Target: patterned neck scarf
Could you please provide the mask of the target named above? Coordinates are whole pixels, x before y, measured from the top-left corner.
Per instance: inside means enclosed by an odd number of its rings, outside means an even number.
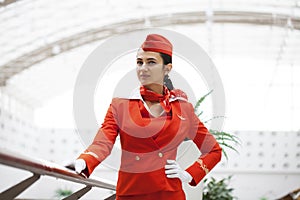
[[[167,87],[164,86],[163,89],[163,94],[159,94],[155,92],[150,90],[143,86],[141,86],[140,89],[140,93],[142,97],[145,101],[155,102],[159,102],[162,107],[167,113],[170,112],[171,108],[170,101],[169,103],[170,93]]]

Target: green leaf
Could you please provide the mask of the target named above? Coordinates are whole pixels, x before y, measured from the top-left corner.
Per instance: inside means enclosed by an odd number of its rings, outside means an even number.
[[[228,160],[228,155],[226,151],[226,149],[232,150],[238,153],[238,150],[233,146],[237,145],[241,145],[241,141],[238,137],[234,135],[223,131],[211,130],[210,129],[210,133],[213,134],[217,141],[220,145],[222,148],[223,155],[225,156],[226,160]],[[195,108],[194,106],[194,111],[198,118],[203,114],[203,111],[198,111],[201,104],[207,97],[209,95],[214,91],[212,90],[210,91],[199,99],[196,103]],[[220,117],[224,118],[224,116],[215,116],[205,121],[203,119],[203,123],[207,123],[215,119],[222,118]]]
[[[199,118],[201,114],[202,116],[203,112],[202,110],[199,114],[197,114],[198,119]]]
[[[233,188],[228,188],[229,182],[232,176],[227,176],[229,177],[216,181],[212,176],[208,183],[208,179],[205,180],[205,183],[203,193],[203,200],[232,200],[237,198],[235,196],[234,198],[232,194]]]
[[[220,136],[221,135],[222,137],[226,137],[232,139],[232,141],[233,141],[238,144],[242,144],[241,143],[240,139],[236,136],[222,131],[210,130],[211,133],[216,136]]]
[[[223,142],[219,143],[222,147],[222,145],[225,146],[228,148],[229,148],[239,154],[240,153],[236,150],[238,149],[236,149],[232,146],[226,143]]]
[[[203,96],[197,101],[195,106],[194,109],[195,113],[197,111],[200,105],[205,99],[205,98],[213,92],[213,90],[212,90]]]
[[[204,124],[209,123],[207,122],[214,120],[212,119],[225,118],[224,116],[215,116],[205,121],[203,121]]]
[[[225,150],[224,149],[223,147],[222,150],[224,157],[225,155],[226,160],[228,160],[228,156]]]
[[[55,192],[55,196],[58,197],[66,197],[72,194],[73,193],[72,190],[64,189],[57,189]]]

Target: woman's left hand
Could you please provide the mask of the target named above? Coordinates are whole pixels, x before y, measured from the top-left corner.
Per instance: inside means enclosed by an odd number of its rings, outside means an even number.
[[[174,160],[167,160],[167,164],[165,166],[165,172],[168,178],[179,178],[182,182],[187,183],[191,182],[193,178],[192,177],[189,173],[182,169],[181,168],[178,163]]]

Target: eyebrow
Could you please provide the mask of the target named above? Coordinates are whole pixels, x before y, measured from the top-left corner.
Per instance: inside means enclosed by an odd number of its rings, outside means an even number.
[[[145,60],[150,61],[148,60],[153,60],[157,61],[157,59],[155,58],[148,58]],[[142,58],[137,57],[137,60],[142,60]]]

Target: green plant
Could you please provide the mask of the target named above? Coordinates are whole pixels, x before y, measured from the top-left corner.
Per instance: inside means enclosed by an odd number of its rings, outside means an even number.
[[[203,200],[229,200],[238,199],[235,197],[233,197],[232,193],[234,189],[233,188],[229,188],[229,183],[232,176],[229,176],[229,177],[221,179],[222,180],[218,181],[214,178],[212,176],[209,182],[208,179],[205,179],[204,181],[205,185],[203,189]]]
[[[261,197],[260,200],[269,200],[265,197]]]
[[[55,197],[60,198],[61,198],[69,196],[73,193],[73,191],[68,189],[57,189],[55,192]]]
[[[236,150],[235,146],[240,145],[240,139],[236,136],[232,134],[222,131],[214,130],[210,130],[210,134],[211,132],[215,137],[217,141],[220,145],[222,148],[223,155],[224,155],[227,160],[228,160],[228,156],[226,152],[226,149],[230,149],[238,153],[237,148]],[[196,103],[194,110],[197,116],[200,118],[203,113],[203,111],[200,111],[200,106],[201,104],[206,98],[208,96],[214,91],[212,90],[206,94],[199,99]],[[213,116],[212,118],[207,120],[203,120],[203,123],[207,123],[212,120],[218,118],[222,118],[225,116]]]
[[[206,179],[204,180],[203,199],[204,200],[229,200],[238,199],[232,195],[233,188],[229,188],[229,182],[232,176],[227,177],[219,181],[212,177],[211,178],[210,180]],[[210,130],[210,133],[213,134],[217,141],[220,145],[222,148],[223,155],[225,156],[226,160],[228,160],[228,156],[226,152],[227,148],[234,151],[238,153],[238,152],[235,146],[240,145],[240,139],[236,136],[232,134],[223,131],[215,130]],[[199,112],[201,103],[214,91],[212,90],[206,94],[199,99],[196,103],[194,110],[197,116],[200,118],[204,111],[200,111]],[[225,116],[213,116],[211,119],[207,120],[202,120],[204,124],[205,123],[206,123],[217,118],[221,118]]]
[[[240,145],[240,141],[238,137],[229,133],[221,131],[211,130],[210,129],[210,133],[212,133],[215,137],[217,141],[220,145],[222,148],[223,155],[224,155],[227,160],[228,160],[228,156],[225,149],[230,149],[238,153],[237,149],[233,146]]]

